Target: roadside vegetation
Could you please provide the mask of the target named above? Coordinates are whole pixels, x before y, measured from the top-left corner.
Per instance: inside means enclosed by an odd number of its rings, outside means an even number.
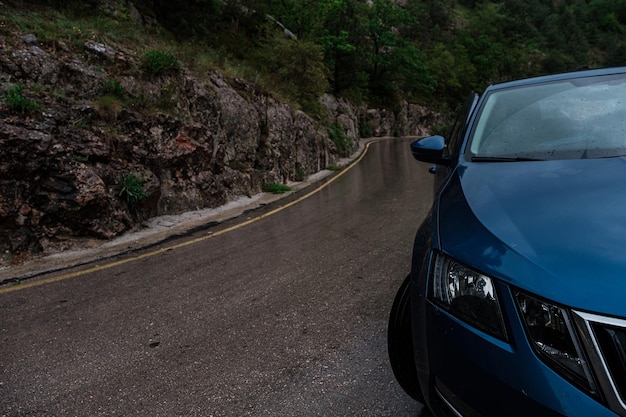
[[[283,194],[292,190],[293,189],[289,186],[285,184],[277,183],[271,183],[263,186],[263,191],[268,193],[277,194]]]
[[[321,111],[317,97],[327,92],[361,103],[395,109],[401,100],[419,103],[444,112],[451,110],[471,89],[480,90],[489,83],[580,68],[626,65],[626,3],[622,0],[497,0],[406,0],[401,7],[389,0],[227,0],[166,1],[136,0],[132,3],[144,18],[144,24],[137,26],[130,2],[122,0],[7,0],[11,11],[1,16],[0,29],[5,32],[15,25],[25,32],[34,34],[40,42],[52,44],[60,40],[70,45],[80,45],[88,40],[112,43],[143,51],[143,71],[153,75],[180,70],[180,64],[200,73],[216,68],[232,78],[244,78],[280,96],[314,116]],[[13,95],[15,111],[27,111],[34,104],[21,100],[19,93]]]
[[[127,173],[121,176],[119,183],[121,188],[119,195],[125,198],[129,205],[133,205],[148,196],[147,195],[144,189],[144,185],[145,179],[142,177],[134,173]]]

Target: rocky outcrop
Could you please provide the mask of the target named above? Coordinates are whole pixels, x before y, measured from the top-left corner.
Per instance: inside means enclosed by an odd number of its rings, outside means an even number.
[[[440,122],[440,116],[427,108],[423,106],[406,102],[401,103],[401,109],[396,113],[387,109],[376,109],[365,106],[355,106],[346,100],[329,95],[321,97],[321,102],[330,114],[329,122],[339,124],[350,141],[355,141],[362,137],[426,136],[430,133],[428,128]]]
[[[88,236],[99,239],[110,239],[134,227],[147,217],[223,205],[237,197],[260,193],[264,184],[299,180],[334,163],[340,157],[324,126],[334,124],[341,127],[352,149],[364,130],[377,136],[422,134],[433,117],[427,110],[409,104],[398,114],[354,106],[344,100],[328,96],[322,98],[330,120],[317,121],[243,80],[227,80],[217,71],[201,76],[185,71],[148,76],[140,70],[138,58],[132,52],[95,42],[88,42],[78,51],[60,42],[44,46],[31,34],[0,38],[0,92],[2,96],[19,85],[24,99],[36,104],[32,109],[18,111],[5,102],[0,111],[0,249],[2,262],[9,262],[18,253],[45,252],[64,239]],[[117,96],[110,92],[112,84],[117,90]]]

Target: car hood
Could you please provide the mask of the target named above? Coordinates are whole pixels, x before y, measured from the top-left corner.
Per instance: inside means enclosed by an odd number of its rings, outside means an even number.
[[[601,159],[489,163],[463,163],[458,166],[441,195],[439,207],[440,242],[442,249],[469,265],[505,280],[510,284],[575,308],[622,315],[626,313],[624,298],[626,291],[626,158],[621,158]]]

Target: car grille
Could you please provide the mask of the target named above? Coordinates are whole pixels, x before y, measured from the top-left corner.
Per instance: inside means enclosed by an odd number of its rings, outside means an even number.
[[[601,323],[592,323],[591,326],[595,335],[603,358],[609,373],[622,400],[626,400],[626,329]]]
[[[575,312],[575,321],[578,329],[583,336],[583,341],[592,366],[602,388],[603,396],[610,408],[617,414],[621,416],[626,416],[626,320],[610,317],[580,312]]]

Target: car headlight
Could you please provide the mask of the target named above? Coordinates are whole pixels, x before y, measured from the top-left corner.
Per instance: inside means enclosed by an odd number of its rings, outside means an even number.
[[[432,277],[432,297],[433,301],[453,315],[478,329],[503,340],[507,339],[504,322],[493,279],[470,268],[442,254],[437,254],[435,259]]]
[[[515,297],[517,304],[525,325],[527,335],[534,349],[543,360],[553,369],[570,381],[580,387],[585,389],[592,394],[596,392],[596,386],[580,343],[567,310],[547,301],[539,299],[517,290]]]

